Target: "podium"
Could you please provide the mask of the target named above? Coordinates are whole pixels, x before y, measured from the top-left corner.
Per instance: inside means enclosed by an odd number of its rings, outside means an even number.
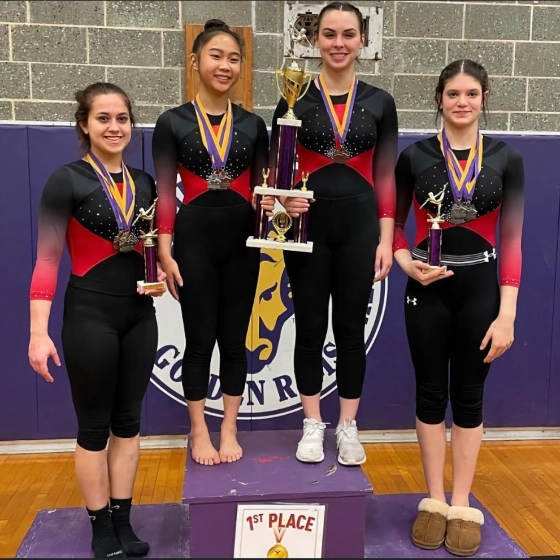
[[[323,558],[364,558],[366,523],[366,498],[374,492],[361,467],[344,467],[338,463],[334,430],[325,430],[325,458],[321,463],[309,464],[298,461],[294,455],[302,432],[298,431],[272,431],[238,432],[238,438],[244,452],[240,461],[210,467],[198,465],[188,455],[182,503],[189,505],[190,537],[190,555],[194,558],[232,558],[234,550],[238,504],[326,504],[323,549]]]
[[[148,558],[233,558],[238,504],[305,504],[326,506],[322,558],[453,558],[443,547],[434,551],[420,550],[410,540],[410,531],[417,513],[418,504],[425,494],[392,494],[376,495],[360,467],[345,467],[337,463],[334,431],[328,429],[325,434],[325,460],[317,464],[304,464],[295,459],[295,449],[302,433],[298,431],[239,432],[238,436],[245,453],[241,461],[205,467],[195,463],[187,456],[182,503],[172,503],[132,506],[131,519],[136,532],[152,546]],[[16,558],[92,558],[91,543],[91,525],[84,508],[63,508],[54,510],[44,509],[39,512],[16,554]],[[472,558],[525,558],[529,557],[475,497],[471,495],[471,505],[482,510],[485,517],[481,549]]]

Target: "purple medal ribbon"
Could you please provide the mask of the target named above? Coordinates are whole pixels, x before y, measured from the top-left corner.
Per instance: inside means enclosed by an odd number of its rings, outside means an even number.
[[[317,81],[319,90],[323,99],[335,136],[339,141],[340,145],[344,144],[350,125],[352,112],[356,97],[357,91],[357,78],[355,81],[351,89],[348,94],[350,98],[347,102],[345,112],[343,118],[345,121],[343,131],[341,134],[338,127],[336,113],[328,92],[326,93],[319,78]]]
[[[470,201],[474,194],[474,188],[479,172],[480,144],[480,134],[477,134],[475,152],[474,156],[465,170],[462,169],[452,149],[444,129],[442,131],[442,138],[444,153],[444,158],[455,202],[459,203],[464,199]],[[462,184],[457,183],[456,178],[465,176]],[[468,185],[472,183],[472,187],[469,193]]]
[[[192,102],[198,117],[198,121],[203,130],[203,139],[212,161],[212,168],[215,170],[225,168],[228,158],[231,146],[233,134],[233,121],[228,128],[227,124],[221,128],[220,135],[218,139],[219,144],[222,145],[226,134],[228,134],[227,143],[223,157],[220,155],[220,151],[214,140],[213,131],[209,120],[206,114],[200,106],[196,99]],[[226,114],[223,118],[227,118]]]
[[[134,203],[134,193],[131,187],[129,174],[123,162],[122,166],[123,170],[123,190],[125,194],[125,210],[123,211],[107,185],[115,184],[113,179],[104,166],[92,152],[89,152],[89,156],[94,163],[93,168],[100,181],[110,203],[119,228],[119,230],[129,230],[135,213],[131,211],[128,220],[125,213]]]

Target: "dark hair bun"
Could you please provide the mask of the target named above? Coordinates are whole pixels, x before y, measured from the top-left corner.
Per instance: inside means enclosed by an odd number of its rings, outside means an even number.
[[[229,28],[222,20],[216,19],[210,19],[205,23],[204,30],[207,31],[212,30],[210,31],[221,29],[229,29]]]

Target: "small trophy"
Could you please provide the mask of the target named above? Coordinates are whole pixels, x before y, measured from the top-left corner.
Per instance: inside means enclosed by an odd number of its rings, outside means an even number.
[[[306,60],[294,55],[294,45],[307,40],[305,29],[296,32],[294,25],[290,23],[290,48],[281,70],[276,70],[277,87],[288,105],[288,111],[283,117],[278,119],[279,133],[278,150],[276,156],[276,175],[274,179],[274,187],[267,187],[268,172],[263,171],[263,185],[254,189],[257,196],[257,222],[255,236],[247,238],[247,246],[252,247],[312,252],[313,244],[307,241],[307,212],[301,213],[298,218],[285,219],[286,212],[282,212],[282,218],[273,216],[272,224],[278,235],[275,239],[268,238],[268,219],[260,204],[262,196],[313,198],[313,192],[306,189],[305,184],[309,177],[309,174],[302,173],[303,188],[294,189],[298,130],[303,122],[297,118],[293,110],[296,102],[306,94],[311,83],[312,73],[306,71]],[[287,223],[294,228],[294,241],[286,239],[284,227]],[[279,87],[281,76],[283,87]],[[280,223],[282,230],[281,234],[278,228]]]
[[[442,233],[443,231],[440,227],[440,223],[445,222],[445,219],[441,217],[441,206],[442,206],[446,188],[448,184],[446,183],[441,191],[435,195],[430,192],[428,198],[420,208],[422,208],[429,202],[430,202],[437,206],[437,214],[435,217],[431,216],[427,221],[433,225],[429,228],[427,258],[427,262],[431,268],[439,268],[441,265],[441,255]]]
[[[143,248],[145,275],[145,280],[137,282],[137,286],[145,290],[163,290],[166,282],[158,280],[157,257],[157,229],[153,229],[153,224],[155,216],[155,209],[157,197],[152,206],[146,212],[142,207],[139,211],[139,213],[133,225],[140,219],[147,221],[149,225],[148,232],[144,233],[141,229],[141,234],[140,239],[143,240]]]

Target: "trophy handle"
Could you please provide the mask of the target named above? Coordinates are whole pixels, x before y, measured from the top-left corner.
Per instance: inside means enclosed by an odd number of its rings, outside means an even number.
[[[304,78],[309,78],[307,85],[304,92],[299,98],[299,99],[303,98],[306,94],[309,88],[312,81],[313,74],[310,72],[305,72],[304,74]]]
[[[275,73],[276,73],[276,82],[277,88],[282,98],[284,98],[284,93],[281,89],[279,83],[279,75],[281,75],[283,74],[282,70],[278,70],[278,68]]]

